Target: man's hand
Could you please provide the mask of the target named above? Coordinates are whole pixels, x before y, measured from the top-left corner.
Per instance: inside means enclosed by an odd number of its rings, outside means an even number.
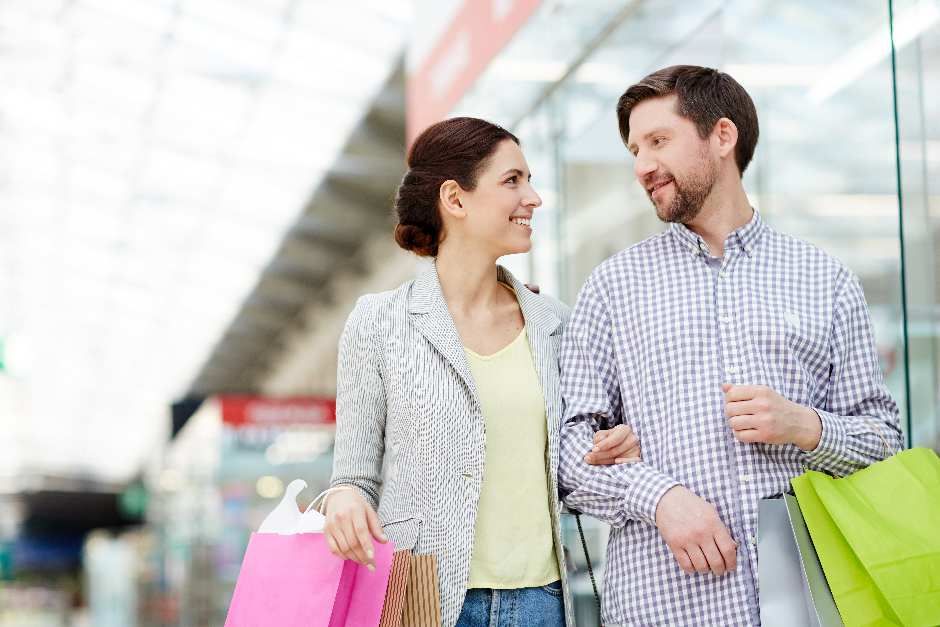
[[[594,448],[583,457],[586,463],[593,465],[609,465],[640,461],[640,442],[629,426],[621,424],[607,430],[599,430],[594,437]]]
[[[726,413],[729,418],[729,424],[735,436],[739,441],[749,443],[794,444],[806,452],[817,448],[822,432],[821,420],[814,410],[788,400],[767,386],[756,386],[723,384],[722,389],[726,397]]]
[[[683,571],[690,574],[711,572],[718,576],[736,570],[737,543],[733,540],[728,530],[719,518],[715,507],[683,486],[674,486],[662,496],[656,510],[656,525]]]

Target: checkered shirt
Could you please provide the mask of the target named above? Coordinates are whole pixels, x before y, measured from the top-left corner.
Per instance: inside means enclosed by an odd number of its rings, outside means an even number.
[[[788,492],[791,479],[812,468],[841,477],[892,454],[902,446],[897,407],[883,382],[867,307],[858,279],[836,260],[809,244],[772,230],[755,210],[752,221],[728,236],[718,272],[709,267],[710,254],[704,240],[682,225],[672,224],[669,229],[613,256],[595,269],[582,289],[563,340],[561,364],[565,408],[561,439],[560,484],[568,506],[609,523],[612,528],[607,550],[603,614],[606,625],[730,626],[759,624],[756,535],[759,500]],[[723,576],[683,573],[655,526],[655,511],[661,495],[679,483],[716,506],[719,515],[739,545],[738,570]],[[791,401],[814,408],[821,418],[822,436],[817,448],[807,453],[792,445],[744,444],[734,438],[724,411],[723,384],[767,385]],[[642,462],[592,467],[583,461],[597,429],[628,423],[641,440]]]

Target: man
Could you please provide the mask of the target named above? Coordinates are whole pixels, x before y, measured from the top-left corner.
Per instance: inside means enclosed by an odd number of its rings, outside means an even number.
[[[902,446],[897,407],[884,386],[864,297],[857,278],[839,262],[813,246],[772,230],[749,204],[740,179],[752,157],[758,138],[757,114],[749,94],[728,74],[696,66],[672,66],[651,74],[625,91],[617,108],[621,136],[635,159],[634,170],[667,230],[613,256],[596,268],[582,289],[564,338],[561,361],[565,409],[561,441],[560,481],[567,505],[611,524],[607,556],[604,625],[736,625],[759,624],[756,541],[758,502],[788,492],[792,478],[811,468],[842,477],[896,452]],[[639,438],[642,462],[600,467],[585,462],[606,446],[596,430],[628,424]]]

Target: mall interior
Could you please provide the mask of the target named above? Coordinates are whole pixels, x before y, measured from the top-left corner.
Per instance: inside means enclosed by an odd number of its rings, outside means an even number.
[[[517,276],[571,305],[589,272],[606,257],[661,230],[618,134],[614,108],[625,87],[655,69],[680,62],[718,68],[734,76],[752,95],[760,115],[760,144],[743,181],[752,204],[774,228],[809,241],[837,257],[859,276],[871,310],[878,350],[909,446],[940,446],[940,0],[697,0],[50,0],[6,0],[0,11],[0,626],[197,627],[223,624],[249,536],[295,477],[307,481],[301,504],[326,487],[331,473],[338,337],[358,295],[395,288],[428,263],[399,249],[392,238],[392,199],[405,167],[405,149],[420,130],[445,116],[470,115],[495,121],[518,134],[543,203],[534,220],[533,251],[503,259]],[[563,532],[574,565],[573,590],[578,624],[598,624],[574,518],[563,516]],[[587,543],[601,578],[607,527],[585,518]]]

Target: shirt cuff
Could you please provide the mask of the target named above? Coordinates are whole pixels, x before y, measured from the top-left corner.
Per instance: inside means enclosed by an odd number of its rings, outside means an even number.
[[[656,522],[656,511],[660,500],[665,493],[673,487],[680,484],[673,479],[655,470],[642,462],[637,462],[634,468],[635,475],[628,488],[624,497],[624,508],[628,517],[644,521],[654,526]]]
[[[816,448],[803,454],[805,461],[813,466],[826,468],[838,463],[844,456],[848,438],[845,428],[844,421],[834,414],[817,408],[813,408],[821,420],[821,436]]]

